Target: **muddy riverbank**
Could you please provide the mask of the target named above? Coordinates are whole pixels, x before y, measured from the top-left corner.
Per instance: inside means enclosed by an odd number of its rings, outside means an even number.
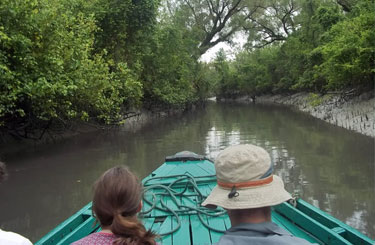
[[[138,109],[124,115],[123,123],[110,125],[93,122],[72,121],[65,123],[60,123],[59,121],[53,122],[47,129],[36,129],[33,131],[28,132],[27,137],[26,136],[12,133],[12,131],[0,130],[0,148],[6,148],[10,151],[12,147],[18,148],[22,146],[26,147],[43,144],[56,143],[77,136],[94,132],[110,131],[115,129],[123,131],[135,132],[138,130],[154,121],[162,120],[170,116],[183,114],[185,111],[194,110],[198,107],[204,107],[206,104],[196,104],[185,108],[173,109],[162,109],[156,110]]]
[[[334,93],[322,95],[304,92],[287,95],[283,94],[271,95],[265,95],[256,97],[256,103],[265,104],[274,104],[283,105],[302,111],[331,124],[341,127],[375,138],[375,104],[374,91],[370,91],[359,95],[353,95],[341,93]],[[252,98],[245,96],[237,99],[223,99],[220,101],[234,101],[246,103],[253,103]]]
[[[256,103],[269,103],[280,104],[290,106],[327,122],[368,136],[375,137],[375,106],[374,92],[370,91],[356,96],[353,95],[333,94],[320,95],[308,93],[298,93],[290,95],[265,95],[256,98]],[[250,100],[242,98],[241,100]]]

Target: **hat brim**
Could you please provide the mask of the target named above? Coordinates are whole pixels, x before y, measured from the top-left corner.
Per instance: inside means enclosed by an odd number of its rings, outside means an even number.
[[[269,206],[273,206],[279,204],[292,198],[290,194],[284,189],[284,185],[280,177],[274,175],[271,183],[265,185],[254,187],[245,188],[237,189],[238,195],[231,198],[227,197],[231,190],[223,188],[219,186],[215,187],[207,198],[201,205],[210,208],[215,208],[217,205],[226,209],[244,209],[257,208]]]

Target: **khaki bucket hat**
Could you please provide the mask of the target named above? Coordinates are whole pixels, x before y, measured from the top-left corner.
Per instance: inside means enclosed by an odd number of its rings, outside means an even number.
[[[246,145],[240,145],[230,146],[223,150],[218,156],[215,161],[215,165],[217,180],[217,185],[212,191],[202,205],[211,208],[218,206],[228,209],[242,209],[257,208],[276,205],[288,200],[292,198],[290,194],[284,189],[284,184],[280,177],[273,175],[273,167],[270,156],[263,148],[253,145],[248,144]]]

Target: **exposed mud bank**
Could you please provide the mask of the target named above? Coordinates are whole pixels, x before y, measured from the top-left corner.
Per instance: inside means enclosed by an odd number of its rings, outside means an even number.
[[[273,103],[291,106],[301,111],[303,111],[315,117],[323,120],[329,123],[355,131],[368,136],[375,137],[375,103],[374,92],[370,91],[357,96],[345,96],[341,94],[333,94],[319,95],[307,93],[299,93],[291,95],[265,95],[256,98],[256,103]]]
[[[193,110],[197,107],[202,105],[193,105],[188,108],[180,109],[148,110],[142,109],[127,114],[122,124],[110,125],[104,125],[95,123],[75,122],[71,122],[67,125],[52,124],[49,129],[44,132],[41,130],[33,132],[29,138],[23,138],[17,137],[7,132],[0,132],[0,159],[1,157],[1,153],[8,152],[22,148],[27,148],[31,146],[60,142],[61,141],[84,134],[95,132],[102,133],[111,130],[117,130],[135,132],[141,129],[145,126],[157,120],[164,120],[170,116],[182,114],[186,110]]]

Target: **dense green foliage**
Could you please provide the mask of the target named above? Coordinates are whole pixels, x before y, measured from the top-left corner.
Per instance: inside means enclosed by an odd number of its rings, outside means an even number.
[[[110,124],[122,122],[127,112],[144,103],[148,105],[182,107],[207,96],[195,85],[199,84],[198,71],[201,67],[196,58],[191,57],[182,36],[184,32],[171,25],[156,26],[156,19],[159,2],[155,0],[104,0],[85,1],[81,0],[5,0],[0,3],[0,127],[18,137],[29,137],[37,129],[49,128],[51,124],[59,124],[67,127],[71,121],[93,121]]]
[[[120,62],[114,63],[109,59],[104,59],[105,50],[94,52],[95,42],[95,35],[99,32],[96,19],[94,14],[89,14],[92,8],[86,1],[71,1],[67,0],[55,1],[46,0],[42,1],[30,0],[5,0],[0,3],[0,110],[1,126],[9,127],[17,133],[21,128],[25,138],[29,130],[39,128],[44,124],[49,125],[52,119],[64,122],[73,119],[87,120],[91,118],[108,123],[119,120],[121,108],[125,105],[129,105],[139,102],[142,95],[142,83],[137,79],[137,75],[127,67],[126,63]]]
[[[337,3],[329,1],[310,0],[305,2],[301,6],[299,15],[295,18],[299,28],[292,33],[282,42],[272,44],[259,49],[249,48],[239,53],[234,60],[225,62],[220,66],[226,66],[227,73],[220,77],[218,95],[222,97],[232,97],[238,95],[248,95],[253,96],[266,93],[279,93],[301,91],[321,92],[336,91],[351,89],[361,90],[374,88],[374,81],[375,33],[373,29],[375,25],[374,3],[370,0],[356,1],[349,13],[345,13]],[[221,59],[221,54],[218,52],[216,61]],[[222,68],[216,68],[218,72],[222,73]]]
[[[188,0],[182,1],[158,0],[4,0],[0,2],[0,130],[9,132],[18,137],[28,137],[36,130],[47,129],[56,124],[66,127],[73,121],[86,121],[107,124],[123,123],[127,113],[137,107],[156,108],[184,108],[215,94],[221,97],[254,96],[264,93],[279,93],[303,90],[321,92],[351,88],[372,88],[374,79],[374,57],[375,33],[372,29],[375,24],[373,0],[338,1],[308,0],[269,0],[265,1],[235,0],[214,1]],[[200,57],[210,48],[221,42],[233,43],[235,33],[241,30],[249,36],[246,48],[230,61],[222,50],[209,65],[200,61]]]

